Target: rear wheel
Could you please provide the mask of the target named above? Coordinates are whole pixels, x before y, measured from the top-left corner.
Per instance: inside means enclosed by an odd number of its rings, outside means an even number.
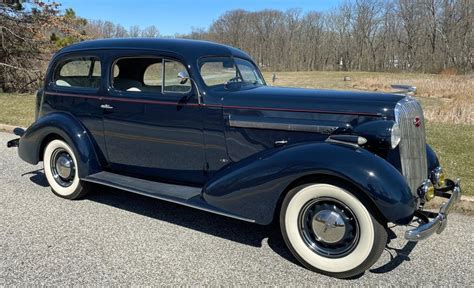
[[[311,184],[297,187],[287,194],[282,205],[280,217],[280,225],[284,240],[292,253],[304,266],[312,270],[338,278],[346,278],[361,274],[375,263],[382,253],[387,241],[387,233],[385,227],[374,216],[367,207],[368,203],[360,200],[346,189],[328,184]]]
[[[79,167],[74,152],[66,142],[62,140],[56,139],[48,143],[44,151],[43,157],[44,171],[49,184],[53,193],[60,197],[68,199],[77,199],[83,196],[87,193],[88,187],[87,183],[83,183],[79,178]]]

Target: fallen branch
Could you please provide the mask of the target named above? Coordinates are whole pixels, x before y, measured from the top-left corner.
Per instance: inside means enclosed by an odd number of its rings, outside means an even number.
[[[0,66],[3,66],[8,67],[14,69],[21,70],[33,73],[37,73],[41,71],[39,70],[31,70],[21,67],[15,66],[8,64],[4,63],[0,63]]]

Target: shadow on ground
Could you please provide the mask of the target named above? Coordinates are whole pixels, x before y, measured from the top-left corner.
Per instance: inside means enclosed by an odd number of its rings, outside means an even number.
[[[30,176],[30,181],[34,183],[43,187],[48,187],[49,185],[44,174],[43,169],[38,169],[28,172],[24,173],[20,176]]]
[[[256,247],[262,247],[262,243],[266,238],[269,246],[272,250],[285,259],[297,265],[302,266],[294,257],[286,246],[280,232],[279,224],[272,224],[265,226],[258,225],[210,213],[196,209],[112,188],[99,185],[94,185],[93,191],[86,196],[83,200],[93,201],[99,203],[121,209],[147,217],[149,217],[191,229],[235,242]],[[416,246],[416,242],[409,242],[401,249],[390,247],[390,240],[397,237],[392,230],[389,230],[389,242],[385,249],[390,255],[390,260],[382,265],[369,271],[377,274],[389,272],[401,265],[405,261],[410,261],[409,255]],[[41,169],[28,172],[21,176],[31,175],[29,179],[34,183],[44,187],[48,186],[47,181]],[[360,274],[349,279],[357,279],[364,275]]]

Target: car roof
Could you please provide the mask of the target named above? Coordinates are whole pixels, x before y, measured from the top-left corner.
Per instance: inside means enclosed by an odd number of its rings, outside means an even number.
[[[112,39],[102,39],[85,41],[70,45],[60,50],[58,54],[88,50],[125,49],[140,49],[166,51],[177,53],[186,58],[192,57],[197,59],[198,58],[206,56],[230,56],[230,55],[238,57],[250,59],[250,56],[244,52],[234,47],[207,41],[186,39],[166,38],[116,38]]]

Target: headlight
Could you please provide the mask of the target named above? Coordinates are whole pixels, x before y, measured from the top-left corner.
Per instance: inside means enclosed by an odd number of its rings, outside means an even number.
[[[429,201],[433,199],[435,195],[434,191],[434,187],[430,180],[425,180],[422,185],[418,188],[418,193],[420,197],[426,201]]]
[[[432,182],[437,188],[442,187],[445,185],[445,175],[442,168],[440,167],[436,167],[431,173],[430,177]]]
[[[391,147],[392,149],[396,148],[399,143],[400,143],[401,137],[399,125],[396,123],[392,126],[391,131]]]

